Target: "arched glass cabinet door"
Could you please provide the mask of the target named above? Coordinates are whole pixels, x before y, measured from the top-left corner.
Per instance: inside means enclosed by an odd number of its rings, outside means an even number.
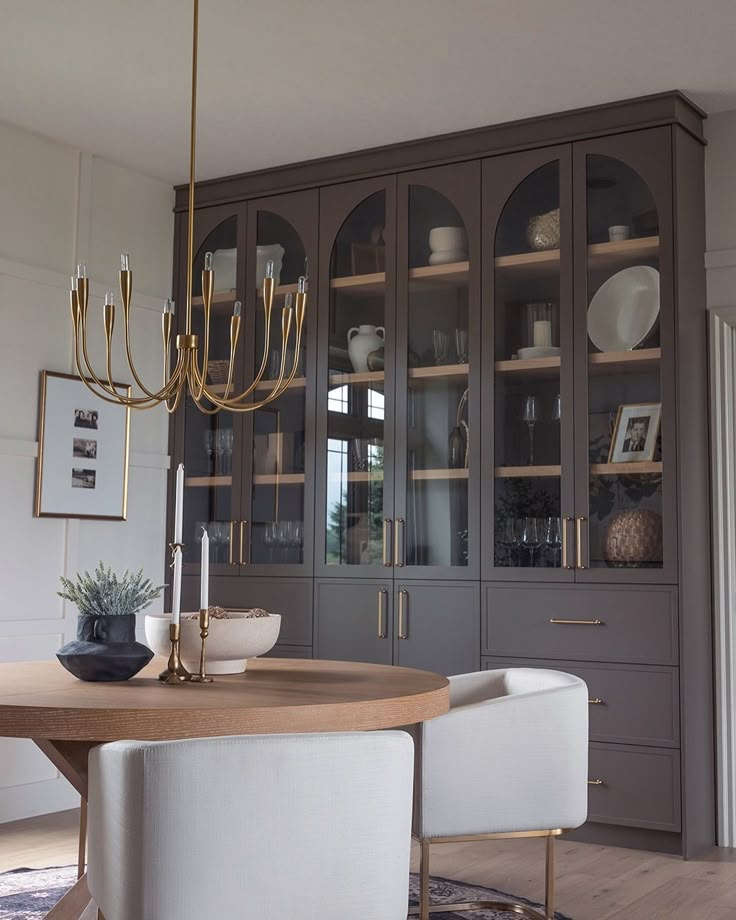
[[[572,338],[571,151],[566,147],[495,158],[484,163],[484,223],[487,272],[485,276],[484,355],[487,369],[484,408],[485,455],[488,459],[488,486],[484,495],[484,577],[548,581],[574,579],[571,541],[574,489]]]
[[[577,352],[581,385],[576,428],[579,433],[576,508],[577,580],[634,582],[667,581],[675,563],[674,468],[674,442],[671,388],[674,380],[671,189],[669,135],[666,131],[650,131],[575,146],[577,250]]]
[[[393,459],[394,265],[394,221],[395,183],[380,179],[329,188],[321,193],[320,267],[321,345],[318,392],[317,570],[322,574],[340,574],[361,577],[385,573],[391,562],[391,520],[393,513]]]
[[[478,393],[480,350],[480,235],[480,164],[472,163],[426,170],[398,177],[398,223],[396,457],[396,495],[394,565],[402,570],[402,577],[478,577],[479,545],[479,441],[472,438],[479,431]]]
[[[316,278],[309,278],[307,313],[298,356],[296,374],[285,393],[247,419],[245,439],[251,450],[246,462],[243,515],[238,525],[238,561],[253,573],[301,574],[312,565],[311,542],[313,495],[313,426],[305,410],[312,397],[313,354],[316,324],[317,292]],[[265,352],[265,373],[253,396],[258,400],[272,390],[281,372],[282,345],[281,310],[293,300],[299,276],[309,277],[311,264],[316,267],[317,213],[317,193],[311,191],[250,203],[248,215],[250,244],[247,277],[255,282],[248,294],[247,314],[249,330],[246,378],[250,380],[259,373]],[[274,261],[275,292],[268,348],[265,344],[262,280],[268,259]],[[295,358],[295,321],[289,337],[283,376],[289,377]]]
[[[234,534],[241,494],[241,419],[229,413],[205,414],[188,397],[178,413],[175,456],[185,464],[185,491],[183,529],[185,573],[197,573],[200,567],[202,531],[206,528],[210,538],[210,566],[213,574],[237,574],[234,565]],[[204,326],[201,278],[206,253],[212,251],[215,285],[210,324],[210,344],[208,383],[224,392],[230,349],[230,321],[235,300],[243,298],[243,282],[245,225],[244,208],[214,208],[195,219],[195,254],[193,264],[193,331],[203,342]],[[177,328],[183,332],[186,306],[186,256],[184,256],[176,306]],[[237,362],[235,376],[236,387],[242,383],[243,364],[241,355]],[[186,241],[182,232],[181,246],[184,253]],[[205,400],[205,408],[212,408]]]

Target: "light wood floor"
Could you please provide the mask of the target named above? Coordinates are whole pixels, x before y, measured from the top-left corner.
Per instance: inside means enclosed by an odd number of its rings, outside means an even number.
[[[568,842],[563,839],[556,844],[558,909],[576,920],[736,920],[736,850],[714,849],[701,859],[684,862],[676,858],[637,851]],[[432,873],[496,888],[540,900],[543,896],[543,843],[534,840],[436,846],[432,852]],[[0,826],[0,872],[23,866],[36,867],[75,864],[76,858],[78,812],[69,811]]]

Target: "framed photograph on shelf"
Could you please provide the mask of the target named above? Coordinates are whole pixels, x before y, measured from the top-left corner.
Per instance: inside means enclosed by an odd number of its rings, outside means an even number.
[[[97,399],[77,376],[44,371],[41,375],[38,437],[39,445],[36,476],[35,513],[36,517],[50,517],[125,520],[127,512],[128,461],[129,457],[129,409]],[[131,388],[126,384],[114,383],[118,393],[130,396]]]
[[[628,404],[619,407],[608,459],[608,463],[651,462],[654,458],[659,433],[661,413],[661,402],[650,404]]]

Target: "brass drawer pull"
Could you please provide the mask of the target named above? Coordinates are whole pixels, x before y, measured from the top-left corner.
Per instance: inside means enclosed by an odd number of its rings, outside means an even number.
[[[393,523],[390,518],[383,518],[382,549],[382,562],[384,567],[390,567],[392,564],[390,556],[391,554],[391,528]]]
[[[588,779],[587,781],[588,785],[597,786],[601,786],[605,784],[603,779]]]
[[[239,550],[239,565],[244,565],[248,563],[244,558],[244,534],[245,526],[248,522],[245,520],[240,520],[240,531],[239,535],[240,539]]]
[[[568,556],[568,530],[569,524],[573,522],[574,518],[567,516],[562,518],[562,568],[568,570],[574,569],[573,565],[569,563]]]
[[[395,531],[394,564],[397,567],[403,567],[405,563],[405,522],[403,518],[397,518],[395,524],[396,524]]]
[[[552,618],[548,621],[555,625],[576,625],[597,626],[604,625],[604,622],[598,618],[594,619],[574,619]]]
[[[604,704],[604,700],[600,698],[592,698],[588,700],[589,705],[602,705]]]
[[[403,640],[408,638],[405,627],[406,626],[405,621],[405,603],[408,596],[407,590],[401,589],[398,594],[398,639]]]
[[[231,566],[236,564],[234,561],[234,537],[235,521],[231,520],[229,523],[229,533],[228,556],[228,561]]]
[[[385,639],[387,636],[385,625],[385,616],[384,612],[385,608],[385,603],[388,593],[386,589],[378,590],[378,621],[377,634],[379,639]]]

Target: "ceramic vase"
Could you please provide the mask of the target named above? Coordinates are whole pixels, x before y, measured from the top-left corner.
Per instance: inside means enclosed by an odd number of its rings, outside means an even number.
[[[358,373],[368,371],[368,356],[384,346],[385,332],[384,327],[365,324],[351,328],[348,332],[347,337],[349,358],[354,371]]]
[[[60,663],[78,679],[88,681],[124,681],[134,676],[152,659],[154,652],[135,639],[136,619],[135,614],[127,615],[84,614],[78,617],[77,638],[64,646],[56,653]]]

